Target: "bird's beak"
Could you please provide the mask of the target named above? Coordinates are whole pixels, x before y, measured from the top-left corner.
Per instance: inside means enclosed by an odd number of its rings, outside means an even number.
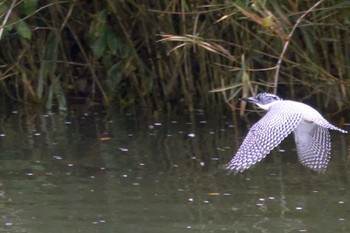
[[[244,97],[239,100],[244,101],[252,103],[256,103],[257,102],[255,98],[253,97]]]

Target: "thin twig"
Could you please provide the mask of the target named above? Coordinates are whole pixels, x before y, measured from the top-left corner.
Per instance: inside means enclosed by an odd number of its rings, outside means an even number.
[[[8,20],[13,8],[14,8],[16,4],[16,0],[14,0],[11,5],[8,11],[7,12],[5,17],[3,21],[1,26],[0,27],[0,41],[6,24]]]
[[[291,38],[293,35],[296,29],[301,22],[304,17],[312,11],[320,4],[325,0],[321,0],[319,1],[301,15],[296,22],[288,36],[285,43],[282,51],[279,57],[278,61],[276,65],[276,70],[274,78],[274,94],[278,93],[277,92],[277,88],[278,84],[279,73],[282,61],[286,51],[289,45]]]

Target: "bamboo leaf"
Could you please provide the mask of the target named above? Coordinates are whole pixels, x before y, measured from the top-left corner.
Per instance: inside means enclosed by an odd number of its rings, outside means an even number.
[[[67,103],[65,93],[63,88],[61,82],[59,82],[60,76],[58,76],[55,80],[55,96],[56,96],[60,112],[61,111],[66,111],[67,109]]]
[[[45,52],[44,59],[41,63],[39,73],[38,83],[37,90],[37,95],[39,100],[43,99],[44,93],[44,87],[46,84],[47,77],[50,75],[54,75],[55,70],[56,72],[58,53],[58,39],[56,34],[51,32]]]
[[[243,86],[242,85],[242,83],[237,83],[239,84],[235,84],[228,86],[218,88],[208,91],[211,93],[221,92],[232,89],[239,87]]]
[[[263,23],[264,19],[260,16],[259,15],[249,11],[242,7],[237,4],[234,4],[237,9],[243,14],[250,19],[257,23],[261,25],[263,25]]]
[[[61,85],[61,84],[60,80],[59,82],[60,76],[58,76],[53,78],[50,86],[48,90],[48,97],[46,103],[46,109],[48,110],[52,110],[54,101],[54,97],[57,102],[59,110],[62,111],[66,111],[67,109],[67,103],[65,94],[64,90]]]

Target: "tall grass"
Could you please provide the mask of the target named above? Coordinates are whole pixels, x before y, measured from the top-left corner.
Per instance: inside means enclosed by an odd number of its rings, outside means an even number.
[[[179,0],[165,1],[117,0],[95,1],[57,1],[16,0],[0,2],[0,20],[3,26],[0,30],[0,86],[10,97],[22,102],[36,102],[49,108],[66,109],[68,104],[79,99],[103,102],[107,105],[112,103],[123,108],[138,106],[153,110],[164,109],[175,111],[184,107],[190,111],[208,106],[214,106],[219,111],[226,109],[225,102],[233,109],[240,107],[243,112],[244,105],[238,106],[237,99],[259,91],[271,91],[288,98],[304,98],[317,101],[334,113],[349,107],[350,56],[349,39],[349,13],[350,5],[348,1],[323,0],[317,1],[217,1]]]
[[[220,30],[214,30],[217,34],[213,36],[206,31],[198,32],[195,41],[188,41],[188,34],[181,38],[177,35],[164,35],[163,41],[176,41],[175,49],[180,50],[186,43],[214,53],[219,54],[232,62],[231,69],[237,78],[225,77],[222,86],[215,89],[211,92],[221,92],[228,103],[232,106],[236,106],[235,99],[239,96],[244,96],[261,91],[277,92],[284,97],[296,98],[316,96],[320,102],[325,104],[321,107],[330,108],[335,111],[348,107],[349,83],[349,41],[346,36],[349,32],[349,17],[346,13],[350,6],[347,1],[308,1],[299,5],[290,1],[287,6],[285,1],[271,1],[264,3],[260,0],[245,5],[236,3],[221,5],[209,5],[208,15],[212,11],[221,13],[210,29],[214,29],[214,24],[220,24]],[[213,47],[209,48],[207,44],[211,43],[221,38],[219,49]],[[225,46],[225,51],[223,52],[220,46]],[[241,111],[245,106],[241,105]]]

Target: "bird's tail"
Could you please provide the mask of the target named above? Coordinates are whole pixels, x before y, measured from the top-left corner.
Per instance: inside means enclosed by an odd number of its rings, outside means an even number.
[[[326,120],[320,121],[319,121],[315,120],[317,121],[313,121],[317,124],[325,128],[327,128],[333,130],[339,131],[343,133],[348,133],[348,131],[344,130],[333,125],[327,121]]]

